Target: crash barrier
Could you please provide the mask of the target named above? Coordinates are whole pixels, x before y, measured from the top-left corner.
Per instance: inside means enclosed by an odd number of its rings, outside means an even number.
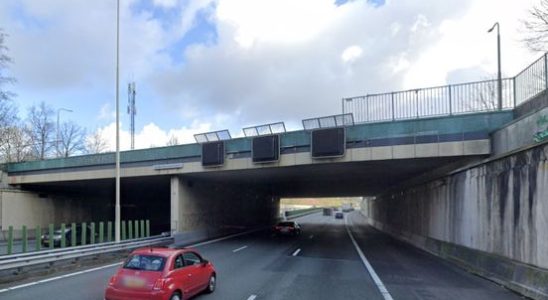
[[[61,248],[36,252],[22,253],[0,256],[0,283],[12,282],[30,276],[49,274],[57,272],[63,269],[69,269],[77,265],[93,264],[99,261],[110,261],[114,258],[118,259],[127,255],[132,249],[156,245],[167,245],[172,243],[173,239],[169,236],[161,236],[142,238],[117,242],[112,242],[79,246],[67,248]]]
[[[317,212],[321,211],[323,208],[318,208],[314,207],[316,208],[299,209],[299,210],[286,211],[285,214],[286,217],[294,217],[310,213]]]

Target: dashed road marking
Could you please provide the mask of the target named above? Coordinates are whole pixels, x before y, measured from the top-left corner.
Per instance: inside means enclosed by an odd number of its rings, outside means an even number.
[[[36,285],[41,283],[45,283],[61,279],[75,276],[91,272],[100,270],[105,269],[116,266],[122,264],[120,263],[116,263],[102,266],[80,271],[75,272],[59,276],[44,279],[15,286],[2,289],[0,289],[0,294],[6,292],[22,288]],[[224,237],[187,246],[185,247],[197,247],[218,242],[239,236],[240,236],[259,231],[262,229],[255,229],[257,230],[252,230],[244,232],[231,235]]]
[[[310,235],[309,237],[311,240],[314,236],[315,235]]]
[[[297,256],[301,251],[300,247],[298,250],[297,248],[297,250],[293,252],[292,256]]]
[[[257,296],[256,295],[252,295],[248,297],[247,300],[252,300],[256,299]]]
[[[235,253],[238,252],[247,248],[248,246],[247,245],[242,247],[232,250],[234,251],[231,252]]]

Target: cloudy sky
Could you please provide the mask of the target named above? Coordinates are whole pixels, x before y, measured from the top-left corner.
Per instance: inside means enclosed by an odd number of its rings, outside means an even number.
[[[486,33],[494,22],[500,21],[502,38],[503,76],[513,76],[541,54],[527,51],[521,41],[523,30],[520,22],[535,1],[463,0],[222,0],[121,0],[120,60],[122,149],[129,148],[129,117],[126,113],[127,83],[135,81],[137,88],[136,144],[138,148],[164,145],[172,134],[185,143],[193,141],[193,134],[212,130],[229,129],[234,137],[241,135],[241,127],[285,120],[288,129],[299,130],[301,119],[340,113],[342,97],[486,79],[496,75],[496,35]],[[14,62],[10,72],[19,81],[9,88],[16,93],[21,117],[25,117],[27,107],[43,100],[55,108],[72,109],[72,113],[62,112],[61,120],[74,120],[92,131],[97,131],[114,144],[116,0],[0,0],[0,25],[9,36],[7,44]]]

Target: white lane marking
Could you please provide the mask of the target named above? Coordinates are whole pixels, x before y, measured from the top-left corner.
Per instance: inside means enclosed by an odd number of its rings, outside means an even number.
[[[293,256],[297,256],[301,251],[300,247],[299,249],[298,249],[291,255]]]
[[[115,264],[111,264],[98,267],[81,271],[76,272],[63,275],[45,279],[37,281],[19,285],[3,289],[0,290],[0,294],[5,292],[22,288],[35,285],[37,284],[44,283],[69,277],[70,277],[82,274],[95,271],[112,267],[120,265],[122,263],[113,263]]]
[[[256,295],[252,295],[248,297],[247,300],[252,300],[256,299],[257,296]]]
[[[108,268],[122,264],[121,263],[116,263],[102,266],[94,268],[67,274],[37,281],[6,288],[0,289],[0,293],[2,293],[17,289],[26,287],[57,280],[65,278],[79,275]],[[257,229],[235,234],[224,237],[187,246],[185,247],[197,247],[217,242],[258,231],[262,230],[264,229]]]
[[[385,300],[394,300],[390,294],[385,286],[363,253],[356,241],[350,229],[349,228],[346,215],[344,219],[345,221],[345,225],[347,232],[350,237],[352,242],[362,261],[374,282],[379,290],[379,291]]]
[[[235,253],[242,250],[246,249],[248,246],[247,245],[242,247],[232,250],[234,251],[231,252]]]
[[[214,243],[225,240],[240,236],[264,230],[264,228],[261,228],[257,229],[251,230],[244,232],[235,234],[220,238],[212,240],[199,243],[192,245],[184,246],[187,247],[197,247]]]

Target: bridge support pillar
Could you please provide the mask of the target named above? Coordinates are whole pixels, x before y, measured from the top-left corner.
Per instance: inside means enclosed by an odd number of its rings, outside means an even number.
[[[171,226],[170,230],[172,234],[182,230],[179,228],[180,220],[180,180],[178,176],[172,176],[170,185],[171,189],[170,198],[170,214],[171,218],[170,225]]]

